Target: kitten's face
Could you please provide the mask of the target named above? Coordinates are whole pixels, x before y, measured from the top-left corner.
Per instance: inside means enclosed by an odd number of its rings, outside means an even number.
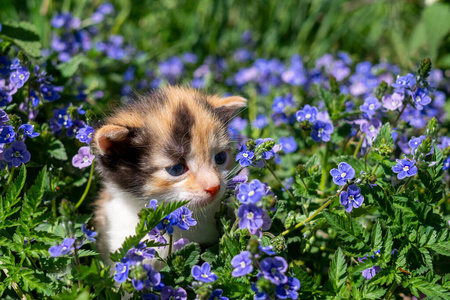
[[[167,202],[183,200],[192,200],[190,206],[204,207],[223,196],[226,187],[225,178],[233,162],[231,155],[226,125],[237,109],[245,106],[246,100],[240,97],[220,98],[216,96],[206,96],[194,90],[175,87],[171,87],[145,97],[133,104],[119,111],[107,120],[105,125],[97,131],[93,142],[100,162],[101,171],[106,181],[113,183],[122,189],[144,198],[153,198]]]

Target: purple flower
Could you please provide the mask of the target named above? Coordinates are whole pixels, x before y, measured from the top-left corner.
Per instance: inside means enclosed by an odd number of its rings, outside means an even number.
[[[286,153],[292,153],[296,151],[298,147],[297,143],[295,141],[294,137],[290,136],[291,137],[281,137],[279,140],[279,142],[282,146],[283,151]]]
[[[237,155],[235,161],[239,161],[239,163],[242,167],[246,167],[250,165],[252,163],[252,159],[254,156],[254,152],[252,151],[246,151],[247,149],[245,143],[241,148],[239,153]]]
[[[9,121],[9,119],[8,115],[4,110],[0,109],[0,126],[6,125],[4,124]]]
[[[105,15],[112,14],[114,11],[114,7],[111,3],[107,2],[102,4],[97,8],[97,10],[98,12]]]
[[[373,267],[366,269],[362,271],[361,270],[363,277],[367,280],[368,280],[374,277],[381,269],[379,266],[373,266]]]
[[[10,61],[8,56],[4,55],[2,56],[0,56],[0,75],[6,76],[5,77],[9,75],[10,71]],[[0,30],[1,32],[1,27]]]
[[[142,296],[142,300],[160,300],[160,297],[158,295],[151,293],[147,294],[143,294]]]
[[[172,56],[166,61],[161,62],[159,65],[159,70],[161,74],[162,75],[167,78],[167,79],[171,84],[175,84],[179,76],[183,73],[184,69],[184,67],[183,63],[181,59],[175,56]]]
[[[412,94],[412,98],[416,107],[418,110],[422,110],[424,105],[431,103],[431,98],[428,94],[428,90],[423,88],[417,88],[413,95]]]
[[[58,245],[50,247],[48,251],[49,251],[51,257],[56,257],[67,254],[73,250],[74,250],[73,244],[74,246],[75,239],[71,238],[65,238],[62,243],[61,245]]]
[[[297,278],[293,277],[289,277],[287,282],[284,284],[277,285],[276,290],[276,294],[279,299],[298,299],[298,295],[297,291],[299,290],[301,286],[300,282]]]
[[[127,258],[123,258],[121,263],[117,263],[116,266],[116,272],[114,275],[114,280],[118,283],[122,283],[126,281],[128,277],[129,271],[129,261]]]
[[[355,170],[349,164],[345,162],[341,162],[338,166],[338,169],[335,168],[330,171],[330,173],[333,177],[333,180],[335,184],[342,186],[346,184],[347,180],[352,180],[355,176]]]
[[[263,253],[267,255],[271,255],[270,256],[275,254],[277,253],[273,251],[273,247],[271,245],[267,246],[264,247],[260,245],[259,247],[258,245],[258,249]]]
[[[253,204],[241,204],[238,210],[239,226],[240,229],[247,229],[245,228],[257,230],[261,228],[263,224],[263,213],[262,209],[259,208]]]
[[[25,136],[31,138],[37,137],[41,134],[37,132],[34,132],[34,125],[26,124],[24,124],[20,126],[19,129],[22,129]]]
[[[148,204],[145,205],[146,208],[153,208],[151,209],[156,210],[158,202],[159,201],[155,199],[151,199]]]
[[[243,183],[239,185],[239,192],[237,193],[237,197],[239,201],[245,204],[249,204],[253,203],[254,204],[261,200],[261,199],[265,194],[265,188],[263,184],[257,179],[253,179],[249,184]]]
[[[187,245],[191,243],[190,242],[187,238],[182,238],[178,239],[178,240],[174,242],[173,247],[174,251],[179,250],[183,248]]]
[[[90,147],[86,146],[79,148],[78,154],[75,155],[72,159],[72,165],[81,169],[90,166],[95,157],[95,156],[91,154],[90,149]]]
[[[215,290],[214,290],[208,300],[229,300],[229,298],[227,297],[222,296],[223,292],[221,289],[217,289]]]
[[[392,86],[400,91],[403,91],[405,88],[412,89],[416,82],[415,76],[413,74],[409,73],[405,76],[398,76],[395,83],[392,84]]]
[[[365,112],[369,117],[370,118],[375,115],[377,108],[378,110],[381,106],[381,104],[376,97],[368,97],[367,99],[366,97],[364,104],[361,106],[360,107],[361,111]]]
[[[6,106],[10,103],[12,102],[12,94],[9,92],[0,88],[0,106]]]
[[[183,54],[182,57],[183,62],[184,62],[188,64],[195,64],[197,62],[198,58],[196,54],[189,52],[187,52]]]
[[[357,208],[361,206],[364,200],[364,198],[361,194],[361,190],[358,186],[354,185],[349,185],[347,191],[342,191],[340,195],[340,202],[345,208],[346,212],[351,212],[353,208]]]
[[[311,133],[311,137],[315,142],[319,142],[323,141],[326,142],[330,141],[330,135],[333,133],[334,129],[333,125],[331,123],[325,122],[318,120],[317,119],[313,126]]]
[[[379,118],[373,118],[369,120],[371,121],[363,120],[360,123],[360,130],[364,133],[366,134],[366,139],[369,143],[370,146],[372,144],[372,140],[377,136],[380,129],[381,129],[382,123]]]
[[[3,155],[4,153],[4,160],[9,163],[12,163],[13,166],[18,167],[20,164],[29,162],[29,161],[31,157],[30,153],[27,149],[25,143],[21,141],[16,141],[12,143],[11,143],[9,148],[5,149]]]
[[[385,108],[392,111],[397,109],[401,107],[403,104],[404,95],[399,93],[394,92],[392,95],[387,95],[382,97],[383,107]]]
[[[227,188],[232,190],[236,189],[237,185],[240,183],[244,183],[248,181],[248,176],[246,175],[235,175],[227,184]],[[246,170],[245,168],[244,170]]]
[[[172,213],[177,216],[178,220],[177,224],[176,224],[180,229],[184,230],[188,230],[190,226],[194,226],[197,224],[196,220],[192,218],[192,213],[187,207],[183,206]]]
[[[165,286],[161,292],[161,300],[187,300],[187,295],[186,291],[182,288],[180,287],[176,289],[170,286]]]
[[[397,159],[397,165],[393,166],[392,169],[394,173],[398,173],[397,177],[400,181],[406,177],[411,177],[416,175],[418,170],[416,166],[415,167],[415,162],[413,159],[412,161],[408,159]]]
[[[15,133],[12,126],[8,125],[9,126],[4,126],[0,128],[0,143],[10,143],[15,140]]]
[[[265,278],[269,280],[276,285],[284,284],[288,282],[288,277],[284,274],[287,270],[288,266],[286,260],[279,256],[274,257],[268,257],[261,260],[260,265],[261,272]]]
[[[310,121],[308,122],[314,123],[316,119],[318,113],[318,109],[316,107],[308,105],[305,105],[302,110],[297,111],[296,114],[297,121],[301,122],[302,121]]]
[[[20,66],[15,70],[15,71],[10,74],[10,80],[15,84],[17,88],[21,88],[29,78],[30,77],[30,73],[28,69],[26,67]]]
[[[201,281],[204,282],[213,282],[218,279],[217,275],[212,272],[211,271],[211,267],[209,263],[205,261],[201,267],[197,265],[193,266],[191,272],[191,273],[195,280]]]
[[[443,169],[444,171],[449,169],[450,167],[450,156],[446,158],[443,163]]]
[[[156,253],[154,249],[146,246],[145,242],[141,242],[135,247],[133,247],[129,250],[128,251],[126,256],[130,259],[130,264],[135,264],[141,262],[145,259],[149,259],[150,260],[154,258]]]
[[[151,240],[153,240],[158,243],[163,244],[167,244],[167,242],[164,237],[156,227],[152,229],[148,234]]]
[[[82,228],[81,226],[82,231],[87,239],[90,241],[95,241],[95,238],[94,238],[97,234],[98,233],[92,230],[87,229],[86,224],[82,224]]]
[[[252,125],[254,128],[261,129],[265,128],[268,124],[268,122],[267,117],[263,114],[259,114],[252,123]]]
[[[77,138],[80,142],[88,144],[90,143],[93,137],[93,135],[95,131],[91,126],[87,126],[83,128],[81,128],[79,129],[77,134],[76,135],[76,140]]]
[[[231,261],[231,265],[232,265],[234,269],[232,273],[233,278],[234,277],[240,277],[248,274],[252,272],[253,271],[253,267],[252,263],[251,254],[249,251],[242,251],[241,253],[233,257]]]

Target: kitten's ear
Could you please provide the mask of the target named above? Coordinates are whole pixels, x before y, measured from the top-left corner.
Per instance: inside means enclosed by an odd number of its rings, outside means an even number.
[[[231,97],[221,98],[218,100],[216,100],[214,104],[216,108],[216,110],[219,116],[226,121],[230,120],[230,119],[234,118],[236,112],[240,109],[246,107],[247,103],[247,99],[244,98],[239,96],[229,96]]]
[[[121,126],[115,125],[106,125],[102,127],[95,133],[94,140],[96,147],[100,153],[100,155],[111,154],[113,151],[113,147],[118,144],[125,142],[128,140],[129,129]]]

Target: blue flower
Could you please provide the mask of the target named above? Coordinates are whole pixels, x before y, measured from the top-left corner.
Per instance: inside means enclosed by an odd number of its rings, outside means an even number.
[[[279,299],[298,299],[298,295],[297,291],[299,290],[301,286],[300,282],[297,278],[293,277],[289,277],[287,282],[284,284],[277,285],[276,290],[276,294]]]
[[[345,162],[341,162],[338,166],[338,169],[335,168],[330,171],[330,173],[333,177],[333,180],[335,184],[342,186],[346,184],[347,180],[352,180],[355,176],[355,171],[352,167],[352,166]]]
[[[347,191],[342,191],[340,195],[340,202],[344,207],[347,212],[351,212],[353,208],[357,208],[361,206],[365,198],[361,195],[361,191],[359,187],[355,185],[349,185]]]
[[[8,56],[2,55],[4,56],[0,56],[0,75],[7,76],[10,74],[10,61]]]
[[[331,123],[325,122],[318,120],[317,119],[313,126],[311,133],[311,137],[315,142],[319,142],[322,141],[326,142],[330,141],[330,135],[333,133],[334,129],[333,125]]]
[[[98,233],[92,230],[87,229],[86,224],[82,224],[82,228],[81,226],[82,231],[87,239],[90,241],[95,241],[95,238],[94,238],[97,234]]]
[[[263,217],[263,213],[262,209],[259,208],[253,204],[243,204],[239,207],[237,215],[240,220],[239,221],[239,228],[242,229],[249,229],[255,230],[260,229],[263,225],[264,222]]]
[[[6,106],[12,102],[12,97],[11,93],[6,90],[0,89],[0,106]]]
[[[287,94],[287,95],[283,97],[279,96],[275,97],[272,106],[272,111],[276,113],[284,113],[286,109],[294,106],[294,104],[292,94]]]
[[[86,126],[86,127],[79,129],[77,134],[76,135],[76,140],[77,138],[80,142],[88,144],[91,142],[95,130],[90,126]]]
[[[197,265],[193,266],[191,270],[191,273],[195,280],[201,281],[204,282],[213,282],[218,279],[217,275],[212,272],[211,271],[211,267],[209,263],[205,261],[201,267]]]
[[[258,249],[263,253],[267,255],[271,255],[270,256],[275,254],[277,253],[273,251],[273,246],[269,245],[264,247],[260,245],[259,247],[258,245]]]
[[[249,184],[243,183],[239,185],[239,192],[237,193],[237,197],[239,201],[245,204],[255,203],[261,200],[261,199],[265,194],[265,188],[263,184],[257,179],[253,179]]]
[[[288,277],[284,274],[287,270],[288,266],[286,261],[283,257],[278,256],[274,257],[268,257],[261,260],[260,265],[261,272],[265,278],[269,280],[276,285],[284,284],[288,282]]]
[[[173,212],[177,217],[178,221],[176,225],[181,229],[184,230],[188,230],[190,226],[194,226],[198,223],[197,222],[196,220],[192,218],[192,212],[186,207],[184,206]]]
[[[443,170],[448,170],[450,167],[450,156],[446,158],[443,163]]]
[[[158,200],[154,199],[151,199],[149,203],[150,204],[146,204],[145,207],[149,208],[153,208],[151,209],[156,210],[158,204]]]
[[[20,164],[29,162],[31,156],[29,151],[27,151],[27,147],[23,141],[16,141],[12,143],[11,143],[9,148],[5,149],[3,155],[4,153],[4,160],[9,163],[12,163],[13,166],[18,167]]]
[[[21,88],[29,78],[30,77],[30,73],[28,69],[26,67],[20,66],[15,70],[15,71],[10,74],[10,80],[15,84],[17,88]]]
[[[184,65],[181,59],[175,56],[172,56],[166,61],[161,62],[159,65],[159,70],[161,74],[162,75],[167,78],[167,79],[171,84],[175,84],[180,75],[183,73],[184,69]]]
[[[167,216],[158,224],[156,228],[161,231],[166,230],[169,234],[173,234],[174,228],[173,226],[176,226],[178,222],[178,217],[174,214],[172,213]]]
[[[0,143],[10,143],[15,140],[15,133],[12,126],[8,125],[9,126],[4,126],[0,128]]]
[[[242,167],[246,167],[250,165],[252,163],[252,159],[254,156],[254,152],[252,151],[246,151],[247,149],[245,143],[241,148],[239,153],[237,155],[235,161],[239,161],[239,163]]]
[[[26,124],[24,124],[20,126],[19,129],[22,129],[25,136],[31,138],[37,137],[41,134],[37,132],[34,132],[34,125]]]
[[[0,126],[6,125],[4,124],[9,121],[9,117],[8,115],[4,110],[0,109]]]
[[[167,242],[164,237],[157,228],[153,228],[148,234],[150,238],[151,239],[158,243],[163,244],[167,244]]]
[[[413,159],[412,161],[408,159],[400,159],[402,160],[396,159],[397,163],[396,165],[392,167],[392,169],[394,173],[398,173],[397,178],[401,180],[405,178],[406,177],[411,177],[416,175],[418,170],[416,166],[415,167],[415,162]]]
[[[373,266],[373,267],[366,269],[362,271],[361,270],[363,277],[367,280],[368,280],[374,277],[381,269],[379,266]]]
[[[297,111],[296,114],[297,121],[301,122],[304,121],[308,121],[312,123],[314,123],[316,119],[318,113],[318,109],[315,106],[305,105],[302,110]]]
[[[73,244],[74,246],[75,239],[71,238],[65,238],[62,243],[61,245],[58,245],[50,247],[48,251],[49,251],[51,257],[56,257],[67,254],[74,250]]]
[[[143,264],[139,266],[138,267],[138,268],[142,268],[145,273],[145,275],[141,278],[133,278],[132,281],[133,287],[137,290],[141,290],[145,288],[150,289],[151,287],[155,287],[159,285],[161,282],[161,274],[157,271],[149,264]]]
[[[279,142],[282,146],[283,151],[286,153],[292,153],[296,151],[298,147],[298,146],[294,138],[295,137],[289,136],[291,137],[281,137],[279,140]]]
[[[187,300],[187,295],[186,291],[182,288],[180,287],[176,289],[170,286],[167,286],[163,288],[161,292],[161,300]]]
[[[416,107],[418,110],[422,110],[424,105],[431,103],[431,98],[428,94],[428,90],[423,88],[417,88],[413,95],[412,94],[412,98]]]
[[[264,139],[260,138],[254,141],[256,142],[255,152],[258,152],[256,151],[260,149],[258,148],[265,146],[261,144],[269,141],[273,141],[274,140],[270,138],[266,138]],[[271,158],[275,155],[274,147],[273,146],[271,150],[265,151],[261,154],[261,158],[267,160]],[[262,166],[264,165],[264,164],[261,160]],[[266,150],[268,149],[263,149]],[[263,146],[260,146],[261,145]],[[258,147],[259,146],[261,147]]]
[[[365,103],[361,106],[360,107],[361,111],[365,112],[369,117],[370,119],[376,112],[376,110],[380,108],[382,104],[379,102],[377,98],[373,97],[369,97],[365,99]]]
[[[56,100],[60,98],[61,96],[57,93],[62,92],[63,88],[64,87],[58,87],[51,85],[43,84],[40,86],[40,90],[42,94],[44,99],[51,102]]]
[[[261,129],[265,128],[268,124],[268,122],[267,117],[263,114],[259,114],[252,123],[252,125],[254,128]]]
[[[229,300],[229,298],[227,297],[222,296],[223,292],[223,290],[219,289],[215,289],[217,290],[214,290],[208,300]]]
[[[134,264],[142,262],[145,258],[150,260],[154,258],[156,253],[154,249],[152,248],[147,247],[145,243],[141,242],[135,247],[133,247],[129,250],[128,251],[126,255],[130,260],[130,264]]]
[[[232,265],[234,269],[232,272],[232,276],[235,277],[240,277],[248,274],[252,272],[253,271],[253,267],[252,263],[251,254],[249,251],[242,251],[241,253],[233,257],[231,261],[231,265]]]
[[[422,135],[417,138],[413,137],[409,142],[410,143],[408,143],[412,150],[416,149],[422,142],[426,137],[425,135]]]
[[[405,88],[412,89],[416,82],[415,76],[413,74],[409,73],[405,76],[398,76],[395,83],[392,84],[392,88],[393,87],[401,91],[403,91]]]
[[[114,280],[118,283],[122,283],[126,281],[128,277],[129,271],[129,261],[127,258],[123,258],[121,262],[116,264],[116,272],[114,275]]]

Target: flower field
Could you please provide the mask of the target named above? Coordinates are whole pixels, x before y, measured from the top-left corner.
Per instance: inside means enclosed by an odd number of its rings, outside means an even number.
[[[283,7],[275,1],[255,1],[247,7],[228,1],[198,1],[197,5],[185,1],[147,1],[134,5],[129,1],[42,1],[26,1],[25,7],[8,0],[0,19],[0,299],[165,299],[450,299],[450,53],[450,5],[443,3],[374,3],[363,8],[349,1],[286,1]],[[136,230],[111,257],[112,266],[101,259],[93,220],[94,204],[102,188],[92,141],[103,120],[121,105],[132,102],[141,95],[171,85],[182,85],[223,96],[240,95],[249,102],[228,125],[227,131],[232,143],[233,168],[226,181],[227,190],[215,219],[221,238],[212,245],[200,245],[185,238],[173,240],[173,231],[188,231],[197,224],[188,200],[166,203],[161,199],[149,199],[140,212]],[[384,38],[384,18],[389,19],[396,34]],[[185,171],[175,167],[166,171],[175,177]],[[226,162],[226,153],[215,157],[217,164]],[[168,258],[160,257],[157,250],[167,247]],[[359,21],[357,28],[347,25]],[[303,12],[296,17],[290,11]]]

